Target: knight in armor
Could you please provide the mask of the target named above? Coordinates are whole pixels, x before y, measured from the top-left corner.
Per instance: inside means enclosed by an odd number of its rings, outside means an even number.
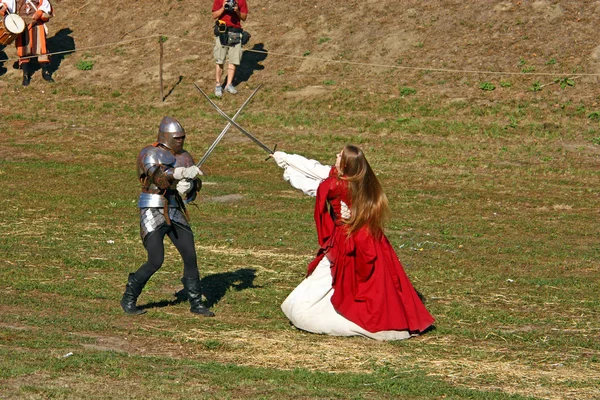
[[[47,28],[46,24],[54,14],[53,8],[49,0],[2,0],[2,6],[0,6],[0,15],[5,15],[6,12],[18,14],[27,24],[24,31],[16,38],[15,44],[19,59],[18,63],[23,72],[22,86],[28,86],[30,82],[32,71],[30,67],[30,60],[37,56],[42,72],[42,78],[49,82],[54,82],[50,69],[50,59],[48,53],[46,44]]]
[[[157,141],[141,150],[137,158],[137,172],[142,188],[138,203],[140,214],[140,228],[141,238],[148,255],[147,261],[134,273],[130,273],[123,296],[120,303],[124,311],[129,314],[141,314],[146,312],[136,306],[137,299],[151,276],[161,268],[164,260],[164,237],[168,236],[182,257],[184,266],[182,282],[191,306],[190,312],[208,317],[215,316],[210,310],[202,304],[200,282],[193,233],[191,229],[185,204],[194,200],[201,187],[201,181],[199,177],[202,173],[189,153],[183,149],[186,132],[176,118],[164,117],[160,123]]]

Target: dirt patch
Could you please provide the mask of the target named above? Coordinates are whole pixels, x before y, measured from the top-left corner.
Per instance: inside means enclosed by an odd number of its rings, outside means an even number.
[[[140,327],[145,330],[167,332],[173,340],[157,343],[137,337],[118,337],[93,334],[76,334],[87,339],[95,339],[94,343],[83,344],[84,349],[123,352],[134,355],[180,358],[208,359],[222,363],[232,363],[245,366],[291,370],[298,368],[331,373],[351,372],[358,373],[370,373],[374,367],[388,366],[403,371],[418,367],[428,369],[430,375],[454,384],[479,390],[500,391],[509,393],[557,400],[567,398],[592,399],[600,395],[600,390],[586,387],[586,383],[596,380],[600,374],[600,369],[589,369],[585,370],[559,362],[544,361],[544,355],[540,354],[540,360],[518,361],[503,348],[492,344],[474,349],[483,354],[493,354],[497,356],[476,360],[464,359],[457,351],[454,355],[450,349],[469,345],[465,343],[451,343],[453,338],[423,337],[411,339],[411,355],[403,355],[401,351],[392,351],[391,344],[358,338],[339,338],[302,332],[292,327],[287,331],[277,332],[244,329],[213,332],[199,328],[183,331],[156,326],[147,323]],[[419,342],[432,346],[444,346],[450,350],[446,358],[431,359],[425,355],[426,350]],[[558,394],[553,388],[538,384],[545,381],[564,384],[571,383],[572,388]],[[425,352],[415,359],[414,352],[418,353]],[[580,389],[572,384],[582,383]],[[491,377],[495,384],[488,384]]]
[[[260,0],[250,5],[250,14],[245,26],[253,35],[247,51],[258,45],[264,55],[258,65],[252,65],[249,79],[255,83],[267,82],[271,85],[295,85],[310,86],[325,79],[335,80],[343,68],[351,67],[351,84],[357,87],[378,87],[387,73],[399,67],[399,77],[414,80],[422,93],[439,93],[441,89],[465,92],[465,85],[455,84],[461,80],[485,79],[466,71],[503,71],[516,74],[525,67],[529,74],[542,73],[570,74],[574,71],[585,73],[598,72],[596,26],[595,13],[600,7],[597,1],[584,5],[574,2],[558,4],[543,0],[531,2],[511,1],[494,1],[478,6],[451,1],[435,4],[413,0],[400,3],[388,3],[386,13],[380,13],[371,2],[353,1],[346,3],[344,19],[339,17],[339,3],[325,0],[316,4],[291,4],[267,0]],[[158,83],[159,34],[169,38],[164,44],[163,77],[167,85],[181,77],[212,83],[213,66],[212,55],[212,23],[209,10],[201,9],[190,18],[190,9],[198,10],[198,5],[189,0],[159,3],[157,12],[148,16],[145,4],[136,1],[125,6],[112,0],[101,5],[92,3],[77,4],[61,1],[55,2],[56,15],[49,24],[50,47],[57,51],[68,51],[54,58],[57,79],[108,87],[113,89],[154,86]],[[423,72],[437,69],[463,71],[450,76],[426,76]],[[79,69],[75,64],[80,60],[93,61],[94,67],[88,71]],[[10,46],[4,50],[12,65],[16,55],[14,48]],[[18,79],[20,71],[10,68],[5,73],[13,80]],[[103,18],[111,21],[111,29],[98,22]],[[429,85],[439,79],[446,81],[445,85]],[[386,67],[373,69],[375,64]]]
[[[291,98],[309,98],[317,96],[324,95],[328,94],[330,91],[326,88],[322,86],[308,86],[299,90],[288,92],[285,93],[285,96]]]
[[[203,201],[209,202],[224,203],[230,203],[237,202],[243,200],[244,196],[239,194],[230,194],[228,195],[219,196],[211,197],[205,197],[204,196]]]
[[[134,349],[131,344],[125,339],[117,337],[106,336],[91,334],[76,334],[72,334],[72,335],[94,340],[94,343],[85,343],[81,346],[86,349],[101,351],[113,351],[118,352],[133,353]]]
[[[0,323],[0,329],[14,330],[19,331],[28,331],[33,330],[36,328],[29,326],[14,324],[10,324]]]

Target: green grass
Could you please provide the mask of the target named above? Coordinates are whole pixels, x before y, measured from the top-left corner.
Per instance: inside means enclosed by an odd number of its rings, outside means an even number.
[[[226,123],[209,106],[175,91],[170,104],[156,104],[151,94],[131,88],[109,89],[61,86],[44,112],[26,116],[18,110],[35,108],[39,93],[31,90],[3,100],[8,111],[2,115],[0,166],[0,255],[0,393],[9,398],[113,398],[127,393],[132,398],[200,398],[501,399],[548,398],[559,392],[578,398],[595,398],[600,381],[598,238],[597,209],[600,183],[597,171],[597,108],[592,99],[562,103],[527,91],[521,100],[453,101],[425,95],[416,81],[403,83],[392,96],[331,85],[328,95],[300,100],[282,95],[297,90],[274,85],[260,92],[238,121],[266,143],[332,164],[336,152],[349,141],[362,146],[386,190],[394,214],[386,232],[415,287],[425,296],[427,307],[437,319],[435,331],[399,344],[313,335],[292,329],[278,307],[304,276],[306,266],[317,250],[312,214],[314,201],[289,188],[278,168],[261,149],[232,129],[205,165],[206,175],[197,208],[190,207],[200,269],[216,318],[203,320],[189,313],[187,304],[176,301],[183,266],[174,247],[167,244],[164,267],[151,279],[139,301],[149,312],[139,317],[124,316],[118,304],[128,274],[146,260],[140,240],[136,202],[139,188],[133,167],[138,150],[155,139],[157,122],[165,115],[175,115],[187,129],[186,147],[199,159]],[[231,114],[239,99],[225,98],[221,107]],[[478,90],[483,97],[499,93]]]
[[[296,398],[300,397],[353,399],[382,398],[418,398],[426,390],[433,395],[453,399],[523,399],[527,397],[453,387],[433,377],[429,377],[420,369],[393,370],[385,367],[378,370],[374,380],[372,376],[343,373],[333,374],[296,369],[291,371],[279,371],[271,369],[247,367],[210,362],[186,361],[156,357],[134,357],[115,352],[99,352],[91,351],[83,354],[76,353],[66,358],[62,356],[48,357],[38,353],[27,358],[33,365],[25,366],[10,373],[3,372],[0,378],[6,379],[22,375],[39,375],[39,367],[45,371],[43,385],[33,381],[22,388],[22,392],[42,397],[85,397],[91,393],[85,391],[82,381],[100,386],[93,392],[101,392],[103,397],[119,396],[126,387],[122,382],[135,381],[139,395],[172,397],[190,395],[196,398]],[[20,351],[7,351],[2,355],[18,360],[24,357]],[[117,385],[107,386],[105,381],[115,381]]]

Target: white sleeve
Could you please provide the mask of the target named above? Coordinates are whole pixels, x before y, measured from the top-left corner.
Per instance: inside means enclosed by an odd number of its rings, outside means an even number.
[[[300,190],[310,196],[316,196],[317,189],[320,183],[329,176],[331,166],[323,165],[319,162],[296,154],[288,154],[284,153],[282,156],[282,161],[281,165],[284,170],[283,179],[287,181],[295,188]]]
[[[38,9],[50,15],[52,15],[52,7],[49,1],[50,0],[44,0],[40,5]]]
[[[15,13],[16,11],[16,5],[15,0],[2,0],[1,3],[4,3],[9,11],[12,13]]]

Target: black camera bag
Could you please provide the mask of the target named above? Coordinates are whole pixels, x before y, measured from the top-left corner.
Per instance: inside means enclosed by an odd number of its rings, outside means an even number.
[[[241,41],[242,45],[246,45],[250,39],[251,38],[251,34],[248,32],[244,30],[242,33],[242,36]]]

